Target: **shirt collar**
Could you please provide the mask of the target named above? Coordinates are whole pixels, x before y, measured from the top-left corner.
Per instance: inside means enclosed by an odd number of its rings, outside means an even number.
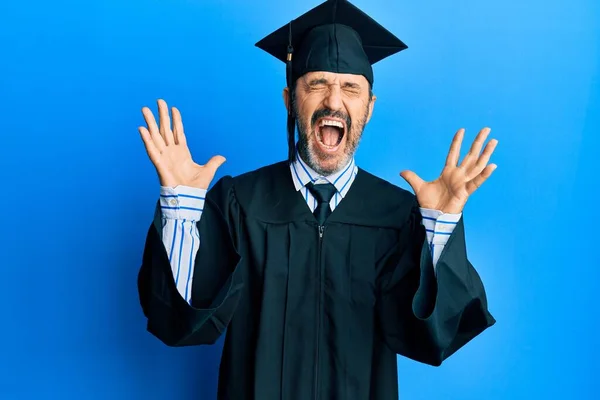
[[[297,150],[296,153],[296,160],[290,164],[290,167],[295,187],[298,192],[310,182],[317,183],[317,182],[322,183],[328,182],[334,185],[341,196],[344,197],[353,181],[357,172],[357,168],[353,157],[340,171],[328,176],[324,176],[320,175],[307,165],[301,158]]]

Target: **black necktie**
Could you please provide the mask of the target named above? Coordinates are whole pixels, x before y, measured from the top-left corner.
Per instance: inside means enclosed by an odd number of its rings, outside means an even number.
[[[314,214],[318,221],[320,225],[323,225],[328,216],[331,214],[331,210],[329,204],[332,198],[337,191],[336,187],[332,183],[322,184],[313,184],[311,181],[307,186],[310,191],[318,202],[318,204],[314,212]]]

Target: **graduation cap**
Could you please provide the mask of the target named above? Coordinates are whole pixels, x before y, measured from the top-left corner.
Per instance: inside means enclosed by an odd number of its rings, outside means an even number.
[[[361,10],[346,0],[328,0],[285,25],[256,43],[258,47],[285,63],[287,68],[286,75],[287,85],[291,90],[297,79],[308,72],[320,71],[364,75],[371,86],[374,81],[372,65],[383,59],[407,48],[403,42]],[[295,157],[295,117],[291,108],[288,117],[288,142],[290,149],[290,161]]]

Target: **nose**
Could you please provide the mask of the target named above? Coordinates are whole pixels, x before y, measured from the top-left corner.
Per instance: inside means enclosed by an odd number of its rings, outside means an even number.
[[[343,106],[342,99],[341,89],[339,85],[331,85],[328,90],[324,100],[324,105],[328,108],[333,111],[337,111],[342,110]]]

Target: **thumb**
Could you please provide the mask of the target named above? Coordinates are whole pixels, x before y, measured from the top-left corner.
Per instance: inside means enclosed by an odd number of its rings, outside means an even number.
[[[223,156],[218,155],[213,157],[206,163],[205,167],[209,170],[214,174],[217,170],[226,160]]]
[[[407,170],[400,172],[400,175],[412,188],[415,193],[417,193],[420,189],[424,182],[417,174],[411,171]]]

